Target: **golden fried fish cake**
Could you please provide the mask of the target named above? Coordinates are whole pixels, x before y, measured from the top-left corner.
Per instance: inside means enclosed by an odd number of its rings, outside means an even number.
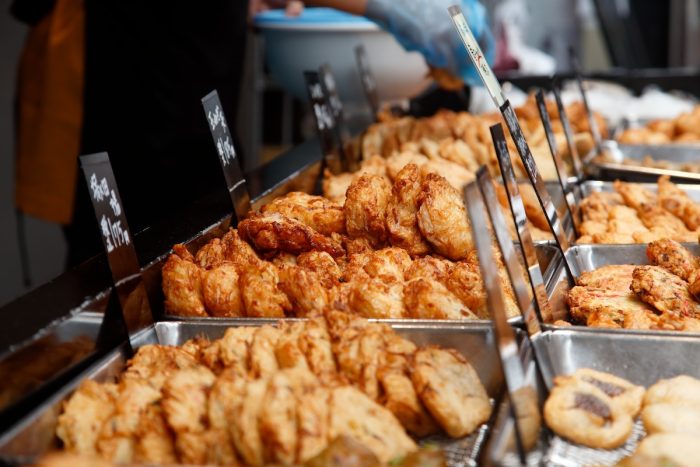
[[[91,380],[85,380],[63,405],[63,412],[58,418],[56,430],[56,434],[63,443],[65,450],[74,453],[84,455],[97,455],[97,442],[100,431],[103,426],[113,415],[118,392],[116,384],[101,384]]]
[[[382,176],[366,174],[354,181],[348,189],[344,209],[346,220],[346,228],[348,235],[352,238],[366,238],[375,249],[385,245],[388,239],[388,231],[386,223],[387,208],[391,197],[391,186]]]
[[[322,285],[326,288],[329,289],[338,285],[339,281],[342,276],[342,272],[338,264],[327,252],[314,251],[299,254],[296,260],[296,265],[305,269],[312,271],[318,275]]]
[[[623,199],[625,204],[639,211],[643,205],[655,205],[658,201],[657,195],[645,188],[640,184],[615,181],[614,186],[615,191],[620,194]]]
[[[405,284],[403,292],[404,296],[404,304],[409,317],[420,319],[451,319],[455,320],[464,319],[479,319],[470,309],[442,284],[431,279],[419,278],[410,281]]]
[[[202,269],[193,262],[183,259],[178,254],[171,254],[162,268],[162,286],[165,298],[165,308],[170,313],[181,316],[199,316],[204,317],[208,316],[206,312],[202,294]]]
[[[396,458],[401,457],[417,449],[415,442],[407,436],[401,425],[391,412],[375,402],[358,390],[349,386],[345,386],[332,389],[330,395],[329,402],[330,421],[329,440],[344,435],[350,436],[366,446],[384,463]]]
[[[421,178],[417,164],[407,164],[396,176],[392,189],[392,196],[389,201],[386,221],[391,245],[405,249],[413,257],[426,254],[430,251],[430,246],[423,238],[418,227],[416,218],[417,208],[417,198],[421,190]]]
[[[646,437],[640,441],[634,456],[641,456],[656,463],[647,465],[671,465],[681,467],[693,467],[697,466],[697,461],[700,457],[700,446],[697,435],[670,433],[657,433]]]
[[[264,461],[263,441],[260,434],[259,421],[265,398],[267,387],[267,381],[263,379],[247,381],[243,393],[243,397],[236,399],[233,410],[233,418],[236,422],[231,425],[230,430],[231,437],[238,453],[246,465],[263,465]]]
[[[363,267],[364,271],[372,278],[379,278],[386,282],[403,282],[406,272],[413,262],[405,249],[391,247],[378,250],[371,253],[366,257],[366,261]]]
[[[292,310],[292,304],[287,296],[278,286],[280,280],[279,269],[269,262],[260,261],[256,264],[247,266],[242,270],[239,283],[244,306],[247,317],[265,317],[269,318],[284,317],[286,312]]]
[[[141,418],[148,407],[160,401],[161,397],[160,388],[152,386],[147,379],[131,378],[125,378],[118,385],[119,392],[115,401],[115,410],[112,416],[110,423],[105,425],[98,441],[98,447],[102,457],[117,462],[129,462],[134,459],[137,439],[136,432],[141,422]]]
[[[275,199],[261,208],[261,214],[266,215],[273,213],[278,213],[286,217],[299,221],[318,232],[324,235],[329,235],[332,233],[345,233],[345,218],[342,206],[331,201],[323,197],[311,195],[301,192],[295,191]]]
[[[661,176],[658,180],[658,195],[661,206],[683,221],[689,230],[697,230],[700,226],[700,206],[691,199],[686,192],[670,181],[670,176]]]
[[[382,402],[384,406],[393,413],[406,430],[419,437],[431,435],[439,431],[439,427],[418,397],[411,380],[405,373],[391,369],[387,369],[378,373],[379,380],[383,391]]]
[[[661,403],[645,406],[641,413],[641,418],[648,434],[661,433],[670,433],[691,434],[700,437],[700,406],[692,406],[675,403]]]
[[[297,402],[294,396],[294,389],[285,371],[280,371],[271,375],[269,379],[267,389],[260,412],[259,423],[260,436],[264,443],[264,453],[265,461],[269,463],[292,464],[296,458],[298,440],[297,431],[298,433],[296,407]]]
[[[631,311],[648,311],[651,309],[633,293],[629,291],[609,290],[598,288],[577,286],[570,289],[567,297],[567,301],[570,311],[570,315],[573,320],[580,323],[588,323],[589,317],[595,313],[613,314],[621,327],[625,314]]]
[[[427,174],[421,186],[421,192],[418,196],[418,209],[417,218],[419,229],[427,241],[432,245],[436,252],[452,260],[459,260],[465,257],[474,246],[469,223],[464,205],[460,193],[447,182],[444,178],[434,174]]]
[[[296,462],[303,463],[313,458],[325,449],[329,442],[329,423],[330,419],[329,404],[330,390],[322,386],[318,386],[298,394],[296,401],[296,421],[298,429],[298,440]]]
[[[321,318],[306,320],[304,333],[300,336],[299,345],[306,358],[312,372],[319,377],[326,375],[335,373],[337,371],[335,358],[332,351],[331,340],[328,330],[325,325],[325,320]]]
[[[441,427],[452,437],[458,438],[470,434],[489,419],[492,411],[490,400],[476,372],[461,354],[453,350],[448,350],[433,346],[420,348],[415,354],[411,377],[418,396]]]
[[[161,345],[144,345],[139,348],[133,358],[127,362],[127,369],[122,375],[122,380],[129,379],[137,379],[141,381],[146,380],[154,388],[160,389],[174,371],[186,369],[198,368],[200,365],[196,359],[189,353],[178,347]]]
[[[200,464],[206,461],[206,452],[201,447],[201,439],[208,428],[207,413],[208,394],[216,379],[215,375],[205,367],[182,370],[173,374],[163,387],[163,397],[161,404],[168,425],[173,431],[175,435],[175,447],[180,461],[184,463]]]
[[[694,232],[690,231],[681,220],[665,209],[655,204],[642,204],[638,209],[638,215],[646,227],[653,231],[662,229],[669,237],[676,238],[680,236],[694,238]]]
[[[583,272],[576,280],[578,286],[588,287],[616,291],[628,291],[632,280],[632,275],[636,265],[606,265],[590,271]]]
[[[595,222],[606,224],[608,219],[611,207],[621,205],[623,204],[623,199],[618,193],[594,192],[582,200],[580,207],[583,220]],[[546,218],[542,220],[546,222]]]
[[[351,311],[365,318],[404,318],[406,315],[406,309],[404,305],[404,286],[402,282],[384,282],[382,279],[372,278],[365,281],[354,281],[349,283],[348,306]]]
[[[305,332],[306,328],[306,323],[302,322],[292,322],[294,323],[282,322],[279,328],[281,332],[275,346],[275,355],[280,369],[291,368],[295,368],[299,367],[309,369],[305,356],[300,346],[299,341],[301,337]]]
[[[250,374],[255,378],[265,378],[270,377],[278,371],[279,367],[275,353],[276,344],[282,332],[277,328],[270,325],[265,325],[256,329],[249,348]]]
[[[345,196],[347,189],[353,181],[355,174],[348,172],[343,172],[335,176],[329,169],[324,169],[324,176],[322,186],[323,192],[323,196],[331,201],[342,205],[345,201]]]
[[[245,316],[242,297],[239,286],[239,275],[236,266],[230,262],[220,262],[218,265],[202,273],[202,292],[203,300],[207,310],[212,316],[219,317],[236,317]]]
[[[647,247],[646,252],[647,257],[652,264],[662,267],[684,280],[692,284],[697,277],[698,270],[700,267],[700,261],[689,251],[683,246],[674,240],[666,239],[651,242]]]
[[[633,418],[623,407],[615,403],[602,391],[593,385],[567,379],[563,385],[555,377],[555,385],[545,403],[544,408],[544,415],[547,425],[558,435],[579,444],[594,448],[612,449],[623,445],[630,435],[633,427]]]
[[[226,330],[223,337],[213,342],[208,348],[203,351],[202,358],[203,363],[213,371],[220,372],[224,369],[228,369],[235,372],[239,375],[246,375],[249,370],[249,348],[252,343],[257,328],[251,327],[231,327]]]
[[[241,238],[253,244],[257,250],[267,254],[275,254],[279,252],[285,252],[296,254],[314,250],[327,252],[334,257],[339,257],[345,253],[341,245],[330,237],[319,233],[301,222],[284,216],[278,213],[256,214],[240,222],[237,228]]]
[[[432,174],[443,178],[456,190],[461,191],[465,185],[471,182],[475,179],[475,174],[466,168],[442,157],[433,157],[426,163],[420,166],[420,172],[423,177]]]
[[[387,173],[392,180],[396,180],[400,172],[408,165],[415,165],[418,169],[430,160],[425,155],[412,151],[404,151],[398,152],[390,156],[386,159],[387,167]]]
[[[633,280],[631,284],[631,290],[637,294],[641,300],[651,305],[662,313],[667,313],[684,317],[700,317],[700,304],[693,299],[688,290],[688,283],[660,266],[638,266],[633,273]]]
[[[432,279],[447,286],[448,277],[450,273],[450,268],[455,263],[440,257],[429,255],[423,257],[414,259],[410,267],[406,270],[405,277],[406,281],[419,278],[425,278]]]
[[[245,266],[259,263],[260,259],[257,254],[253,249],[252,246],[241,238],[237,229],[230,228],[222,238],[221,242],[224,247],[225,259],[233,263],[242,269]]]
[[[295,316],[302,317],[320,315],[334,300],[334,290],[324,287],[321,276],[315,272],[298,266],[286,266],[280,269],[280,280],[278,284],[279,289],[286,294],[292,305],[292,309]]]
[[[196,368],[186,369],[173,373],[163,386],[163,396],[161,403],[168,424],[175,433],[185,432],[200,433],[206,430],[208,391],[216,380],[215,375],[205,367],[201,366]]]
[[[134,462],[146,464],[175,464],[177,460],[173,439],[164,417],[163,411],[161,406],[156,404],[152,404],[145,408],[140,418],[134,437],[136,442],[134,454]]]
[[[619,405],[634,418],[640,412],[645,391],[644,387],[635,385],[624,379],[608,373],[598,371],[588,368],[581,368],[572,374],[565,377],[561,377],[557,384],[567,384],[567,378],[583,382],[594,386],[605,393],[615,403]]]
[[[661,379],[647,389],[644,399],[644,406],[666,403],[690,406],[700,407],[700,380],[687,375],[682,375],[668,379]]]
[[[226,260],[226,249],[220,238],[214,238],[198,250],[195,256],[195,263],[204,269],[209,269],[217,266]]]
[[[446,287],[480,318],[485,319],[490,319],[490,314],[487,307],[487,300],[483,282],[478,264],[473,264],[463,261],[454,264],[450,269],[445,283]]]

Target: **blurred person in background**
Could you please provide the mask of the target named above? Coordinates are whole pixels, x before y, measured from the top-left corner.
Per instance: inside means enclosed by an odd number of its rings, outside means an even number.
[[[18,211],[63,225],[68,247],[67,267],[76,265],[100,251],[101,241],[85,182],[79,172],[77,155],[108,151],[132,231],[136,233],[166,216],[176,214],[182,206],[214,192],[226,198],[227,194],[199,99],[216,88],[231,128],[235,128],[248,18],[267,8],[287,8],[288,14],[299,14],[304,5],[299,1],[267,0],[209,0],[205,2],[146,2],[130,0],[13,0],[12,12],[16,18],[32,26],[20,61],[17,94],[16,203]],[[478,84],[478,78],[447,13],[448,5],[460,3],[474,33],[491,60],[493,45],[484,8],[475,0],[306,0],[306,6],[325,6],[368,17],[393,34],[406,49],[420,51],[432,67],[443,68],[470,84]]]

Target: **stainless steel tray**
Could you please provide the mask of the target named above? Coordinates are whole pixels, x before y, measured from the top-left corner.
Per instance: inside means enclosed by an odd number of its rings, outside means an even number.
[[[587,333],[569,329],[554,332],[545,331],[533,340],[533,345],[540,351],[548,354],[553,366],[551,374],[569,374],[581,368],[590,368],[611,373],[637,384],[649,387],[662,378],[669,378],[684,374],[700,378],[700,368],[695,358],[700,352],[700,339],[689,337],[669,338],[663,335],[655,336],[622,335],[612,332]],[[634,451],[638,442],[645,435],[643,424],[638,420],[630,437],[624,446],[613,450],[593,449],[574,444],[555,435],[548,430],[543,430],[541,442],[538,449],[530,454],[527,465],[540,465],[568,467],[579,466],[612,466]],[[491,465],[518,465],[514,452],[508,448],[513,431],[512,418],[499,416],[494,424],[491,438],[484,452],[485,463]],[[542,388],[540,396],[543,400],[547,396]]]
[[[565,253],[573,268],[573,273],[577,278],[582,272],[590,271],[606,265],[627,264],[644,265],[649,263],[646,254],[646,244],[626,245],[599,245],[574,245]],[[573,284],[570,283],[564,268],[563,258],[559,255],[558,259],[552,262],[550,268],[543,274],[548,294],[554,315],[564,319],[568,317],[568,308],[566,304],[566,297]],[[695,333],[680,331],[655,331],[616,329],[607,329],[616,335],[622,334],[660,336],[700,336],[700,333]],[[695,255],[700,255],[700,244],[684,244]],[[578,330],[585,332],[601,332],[601,328],[591,328],[583,326],[574,326]],[[569,327],[563,327],[545,324],[544,329],[572,329]]]
[[[54,433],[61,406],[83,380],[114,381],[123,368],[127,358],[126,349],[122,347],[115,350],[37,408],[0,437],[0,460],[22,463],[31,461],[51,449],[59,446]],[[418,344],[437,344],[456,349],[468,359],[478,374],[491,399],[497,404],[502,395],[503,377],[496,351],[491,326],[486,324],[447,328],[410,322],[391,324],[400,334]],[[150,343],[169,345],[178,345],[195,336],[204,336],[214,339],[222,336],[230,324],[217,323],[161,322],[137,335],[138,347]],[[450,466],[477,466],[481,448],[489,431],[489,424],[484,424],[476,433],[462,439],[454,440],[443,437],[430,437],[420,441],[443,446]]]
[[[607,153],[612,161],[592,161],[588,168],[594,178],[605,180],[614,180],[618,179],[626,181],[652,182],[662,175],[669,175],[673,181],[684,183],[700,183],[700,173],[677,170],[643,167],[641,162],[647,154],[656,160],[675,163],[694,162],[700,161],[700,145],[619,145],[613,141],[606,141]],[[640,166],[622,162],[626,159],[636,161],[640,161]]]

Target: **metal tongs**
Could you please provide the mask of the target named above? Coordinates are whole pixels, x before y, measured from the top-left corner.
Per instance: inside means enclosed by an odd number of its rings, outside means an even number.
[[[536,383],[536,365],[524,366],[514,329],[507,323],[504,296],[496,264],[497,260],[492,247],[491,231],[495,234],[514,289],[517,301],[527,323],[528,332],[536,335],[542,332],[539,323],[534,314],[534,308],[529,296],[515,252],[496,198],[492,179],[483,165],[477,173],[477,180],[465,186],[465,200],[472,226],[472,233],[476,244],[480,267],[487,296],[487,302],[492,314],[498,352],[502,363],[514,426],[516,445],[520,463],[527,464],[527,455],[537,443],[541,427],[541,413]],[[487,215],[484,203],[484,199],[489,207]]]
[[[453,22],[478,73],[494,102],[501,112],[523,163],[529,179],[532,184],[541,207],[544,212],[557,245],[564,259],[567,273],[570,279],[574,280],[573,269],[567,259],[565,253],[569,248],[570,244],[550,195],[545,185],[523,133],[516,115],[510,103],[505,97],[499,83],[490,67],[486,61],[478,43],[471,32],[460,7],[455,5],[448,8]]]

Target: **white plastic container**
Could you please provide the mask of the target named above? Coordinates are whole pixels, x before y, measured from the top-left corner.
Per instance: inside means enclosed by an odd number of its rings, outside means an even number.
[[[422,56],[416,52],[408,52],[389,34],[367,19],[326,8],[306,8],[300,16],[295,18],[286,17],[282,10],[272,10],[258,14],[253,23],[264,33],[267,65],[272,76],[287,92],[303,100],[307,100],[302,71],[318,69],[324,63],[330,64],[337,82],[339,94],[345,104],[365,103],[365,99],[356,65],[354,48],[363,43],[367,52],[371,69],[377,83],[380,101],[393,101],[413,97],[425,90],[432,83],[426,76],[428,69]]]

